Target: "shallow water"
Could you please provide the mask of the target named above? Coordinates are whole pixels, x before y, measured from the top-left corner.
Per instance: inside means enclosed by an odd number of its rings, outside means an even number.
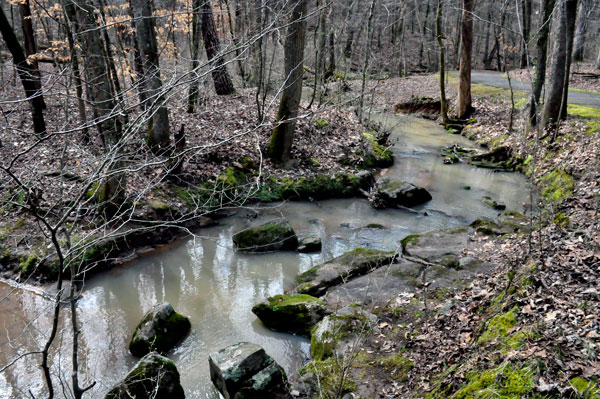
[[[198,236],[180,242],[125,266],[118,267],[87,282],[78,310],[82,324],[81,345],[81,367],[85,382],[98,381],[91,394],[101,398],[113,384],[124,376],[136,360],[127,351],[128,341],[135,325],[150,307],[159,301],[170,301],[178,312],[191,316],[192,332],[169,357],[177,363],[187,398],[219,398],[208,375],[208,353],[240,341],[249,341],[262,345],[292,376],[308,357],[309,341],[303,338],[271,331],[263,327],[249,309],[264,298],[291,288],[297,274],[357,246],[396,250],[405,235],[434,229],[462,226],[479,217],[493,217],[497,213],[483,204],[480,197],[488,195],[504,201],[511,210],[522,211],[528,196],[526,181],[519,174],[497,173],[463,164],[444,165],[438,152],[441,146],[456,143],[466,146],[474,145],[462,137],[449,135],[433,122],[407,117],[376,115],[375,119],[392,129],[397,165],[381,173],[427,187],[434,199],[420,208],[429,215],[424,216],[400,210],[375,210],[363,199],[332,200],[315,203],[284,203],[258,209],[242,209],[235,215],[222,220],[219,226],[202,230]],[[36,291],[20,290],[0,283],[0,368],[18,354],[43,344],[49,326],[50,302]],[[238,254],[232,250],[231,235],[253,223],[284,215],[299,234],[314,233],[320,235],[324,244],[323,253],[310,255],[289,252],[258,255]],[[37,357],[26,357],[0,375],[0,398],[22,397],[29,388],[35,395],[43,389]],[[66,331],[64,340],[60,334],[61,356],[55,356],[55,367],[60,362],[64,371],[61,377],[68,381],[70,333]],[[383,224],[386,230],[364,228],[369,223]],[[464,185],[470,185],[472,190],[463,190]],[[69,329],[68,320],[61,327]]]

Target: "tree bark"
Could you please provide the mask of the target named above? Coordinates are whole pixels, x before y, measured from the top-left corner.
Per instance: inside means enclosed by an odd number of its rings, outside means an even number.
[[[25,51],[28,57],[35,55],[37,52],[35,37],[32,21],[32,17],[29,0],[25,0],[20,3],[19,8],[21,19],[22,30],[24,35]],[[43,109],[46,109],[46,105],[42,94],[41,75],[39,69],[38,61],[34,58],[28,60],[32,68],[35,72],[34,78],[34,82],[39,93],[40,100],[42,104]]]
[[[105,151],[115,161],[109,161],[107,175],[98,191],[98,199],[103,205],[103,211],[106,217],[110,218],[116,214],[124,201],[126,184],[126,175],[121,171],[123,162],[119,160],[120,144],[122,137],[122,122],[116,110],[115,94],[110,79],[110,72],[102,54],[98,50],[104,47],[100,30],[97,23],[95,9],[88,3],[78,2],[76,6],[72,0],[64,0],[64,6],[68,13],[77,19],[78,39],[84,55],[85,69],[89,98],[94,115],[96,126],[102,138]]]
[[[577,7],[577,0],[565,0],[561,7],[561,12],[559,18],[550,74],[552,78],[547,92],[542,119],[542,123],[543,127],[551,126],[555,127],[560,119],[564,119],[566,115],[566,107],[568,96],[568,79],[570,71],[571,57]]]
[[[521,27],[522,31],[521,50],[521,68],[526,68],[528,65],[528,45],[531,28],[532,0],[522,0],[521,5],[521,12],[522,16]]]
[[[2,8],[0,6],[0,31],[9,50],[13,58],[13,61],[31,107],[34,130],[35,134],[44,134],[46,131],[46,127],[43,113],[44,103],[35,81],[36,71],[27,63],[27,59],[23,50],[13,30],[6,17]]]
[[[575,38],[573,54],[573,59],[576,61],[584,61],[584,50],[587,30],[588,18],[588,0],[580,0],[579,5],[579,9],[577,13],[577,20]]]
[[[221,54],[220,42],[216,30],[212,8],[210,1],[204,1],[202,7],[201,28],[208,60],[215,63],[212,67],[212,75],[216,92],[219,95],[229,95],[235,92],[234,86],[226,69],[224,58]]]
[[[462,36],[459,71],[459,88],[457,104],[457,114],[458,118],[467,118],[473,111],[471,95],[471,79],[472,57],[473,35],[473,14],[474,0],[463,0],[463,12],[461,28],[462,32]]]
[[[545,83],[547,61],[548,41],[550,30],[550,24],[555,4],[555,0],[542,0],[541,9],[540,27],[538,31],[535,51],[536,59],[533,86],[529,103],[529,125],[534,127],[537,123],[537,111],[543,87]]]
[[[273,162],[280,163],[289,161],[291,157],[291,148],[293,140],[296,120],[302,91],[303,61],[306,29],[306,19],[308,0],[298,0],[293,9],[290,22],[287,29],[286,38],[284,49],[285,57],[284,67],[286,79],[277,117],[277,124],[272,133],[268,149],[268,155]]]
[[[445,89],[445,51],[444,38],[442,30],[443,6],[442,0],[438,0],[437,5],[437,10],[435,22],[436,22],[436,35],[440,52],[439,59],[440,57],[440,73],[439,84],[440,88],[441,112],[442,123],[446,124],[448,120],[447,103]]]
[[[155,22],[153,14],[153,8],[151,2],[147,0],[131,0],[134,7],[134,14],[136,18],[136,28],[143,60],[144,75],[150,103],[150,108],[155,110],[149,122],[147,137],[148,145],[155,154],[160,154],[169,151],[170,143],[170,132],[168,110],[163,106],[162,83],[160,76],[160,70],[155,28]]]
[[[187,113],[193,113],[197,100],[199,92],[198,85],[198,79],[196,78],[197,70],[200,65],[199,57],[200,35],[200,25],[198,16],[201,10],[201,5],[203,0],[193,0],[192,11],[192,29],[191,52],[191,82],[188,93]]]

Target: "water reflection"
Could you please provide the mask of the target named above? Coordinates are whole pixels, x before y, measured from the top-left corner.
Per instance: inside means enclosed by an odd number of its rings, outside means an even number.
[[[128,341],[135,325],[150,307],[162,300],[170,301],[177,311],[190,316],[193,325],[190,335],[170,356],[178,366],[187,397],[217,399],[218,395],[209,380],[207,353],[240,341],[251,341],[263,346],[292,376],[308,356],[309,344],[306,339],[273,332],[263,327],[250,311],[252,306],[267,296],[278,294],[292,287],[297,274],[357,246],[396,250],[404,235],[435,229],[461,226],[479,217],[492,217],[497,213],[481,202],[482,195],[490,195],[506,203],[509,209],[520,210],[527,199],[524,180],[520,175],[493,172],[464,165],[443,165],[438,148],[456,142],[464,146],[471,144],[460,137],[448,135],[432,122],[400,117],[388,120],[381,115],[378,120],[393,129],[392,139],[399,143],[394,147],[396,165],[382,173],[424,186],[432,192],[433,200],[421,207],[431,216],[421,216],[399,210],[374,210],[366,200],[355,199],[324,201],[317,203],[289,203],[259,210],[256,222],[284,215],[299,234],[318,234],[323,240],[322,254],[307,255],[290,252],[259,255],[238,254],[232,249],[231,235],[248,226],[247,210],[224,220],[219,226],[202,230],[200,235],[180,243],[167,251],[148,256],[132,264],[116,268],[87,282],[78,310],[82,328],[81,343],[82,379],[88,383],[94,380],[99,382],[90,394],[101,398],[113,384],[121,378],[136,361],[127,350]],[[25,291],[12,292],[12,287],[0,284],[0,353],[0,367],[25,350],[38,350],[45,341],[50,325],[51,303],[36,293]],[[43,390],[38,357],[26,357],[0,375],[0,399],[25,396],[29,388],[37,397]],[[67,308],[60,323],[62,341],[57,342],[57,354],[53,362],[54,377],[66,380],[70,366],[70,329]],[[363,228],[372,222],[386,226],[385,230]],[[464,190],[463,185],[471,185],[471,191]]]

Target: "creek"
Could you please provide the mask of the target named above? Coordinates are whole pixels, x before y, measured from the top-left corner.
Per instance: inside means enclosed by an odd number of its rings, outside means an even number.
[[[196,236],[178,242],[125,265],[116,267],[87,281],[78,308],[82,331],[80,338],[81,377],[85,382],[97,381],[89,396],[101,398],[115,383],[121,380],[137,360],[126,349],[133,330],[145,312],[156,303],[168,300],[178,312],[191,317],[192,333],[168,356],[177,364],[187,398],[217,399],[219,395],[209,379],[208,354],[236,342],[247,341],[261,345],[293,376],[308,357],[309,343],[307,339],[266,329],[251,311],[251,307],[265,298],[293,288],[296,275],[358,246],[398,251],[400,240],[407,235],[431,230],[464,226],[477,218],[493,218],[498,213],[482,203],[482,197],[488,195],[505,203],[509,210],[523,212],[523,205],[529,202],[529,188],[524,176],[513,173],[498,173],[464,164],[444,165],[439,154],[442,146],[456,143],[465,147],[473,147],[473,143],[459,136],[450,135],[434,122],[411,117],[380,114],[373,117],[391,131],[396,165],[380,173],[422,186],[431,192],[433,200],[416,209],[427,212],[427,216],[401,210],[374,210],[365,199],[326,200],[317,203],[295,202],[252,206],[220,221],[220,225],[199,231]],[[52,303],[41,294],[50,287],[22,289],[0,282],[0,368],[23,352],[40,349],[49,331]],[[287,218],[298,234],[315,233],[323,239],[323,251],[317,255],[288,252],[253,255],[236,253],[232,248],[231,235],[252,223],[281,216]],[[22,359],[0,374],[0,399],[28,396],[28,389],[38,396],[44,389],[38,357],[30,356]],[[55,382],[60,392],[59,378],[70,383],[70,332],[68,324],[68,310],[65,306],[61,326],[66,332],[58,335],[53,360]],[[366,228],[370,224],[382,224],[386,229]]]

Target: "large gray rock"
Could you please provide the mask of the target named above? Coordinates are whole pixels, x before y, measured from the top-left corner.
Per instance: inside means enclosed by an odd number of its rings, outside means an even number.
[[[431,200],[432,196],[426,189],[404,181],[399,181],[393,180],[387,177],[383,177],[377,181],[371,196],[371,203],[374,207],[379,209],[383,208],[404,207],[412,207],[422,204]]]
[[[311,356],[312,360],[323,360],[336,354],[342,356],[348,352],[356,349],[359,340],[367,335],[376,327],[377,317],[373,314],[356,307],[346,307],[339,310],[334,314],[327,316],[319,322],[313,332],[311,338]]]
[[[315,296],[322,296],[328,288],[367,273],[375,269],[384,265],[388,265],[396,259],[397,253],[393,252],[389,252],[373,249],[357,248],[321,265],[315,267],[301,274],[297,278],[298,285],[295,290],[301,294],[305,294]]]
[[[286,373],[260,346],[252,343],[241,342],[210,354],[209,361],[211,380],[224,397],[226,399],[269,398],[290,398]]]
[[[265,301],[253,307],[252,312],[268,327],[275,330],[280,331],[309,336],[312,328],[325,316],[329,313],[326,308],[325,304],[317,298],[307,295],[278,295],[269,298]]]
[[[156,351],[163,354],[167,352],[180,342],[189,332],[191,325],[188,318],[176,312],[170,303],[165,302],[155,306],[145,314],[143,318],[136,328],[129,345],[130,352],[134,355],[140,357],[152,351]]]
[[[236,250],[244,252],[268,252],[284,250],[296,250],[298,247],[298,239],[294,231],[287,220],[276,220],[254,227],[249,228],[235,234],[232,239]]]
[[[298,252],[305,253],[320,252],[322,248],[322,242],[321,238],[315,235],[309,235],[304,237],[299,240]]]
[[[155,352],[151,352],[142,358],[128,374],[122,382],[117,385],[106,395],[106,399],[129,399],[133,398],[140,399],[182,399],[186,397],[180,382],[180,377],[177,369],[174,363],[167,358],[162,356]]]

